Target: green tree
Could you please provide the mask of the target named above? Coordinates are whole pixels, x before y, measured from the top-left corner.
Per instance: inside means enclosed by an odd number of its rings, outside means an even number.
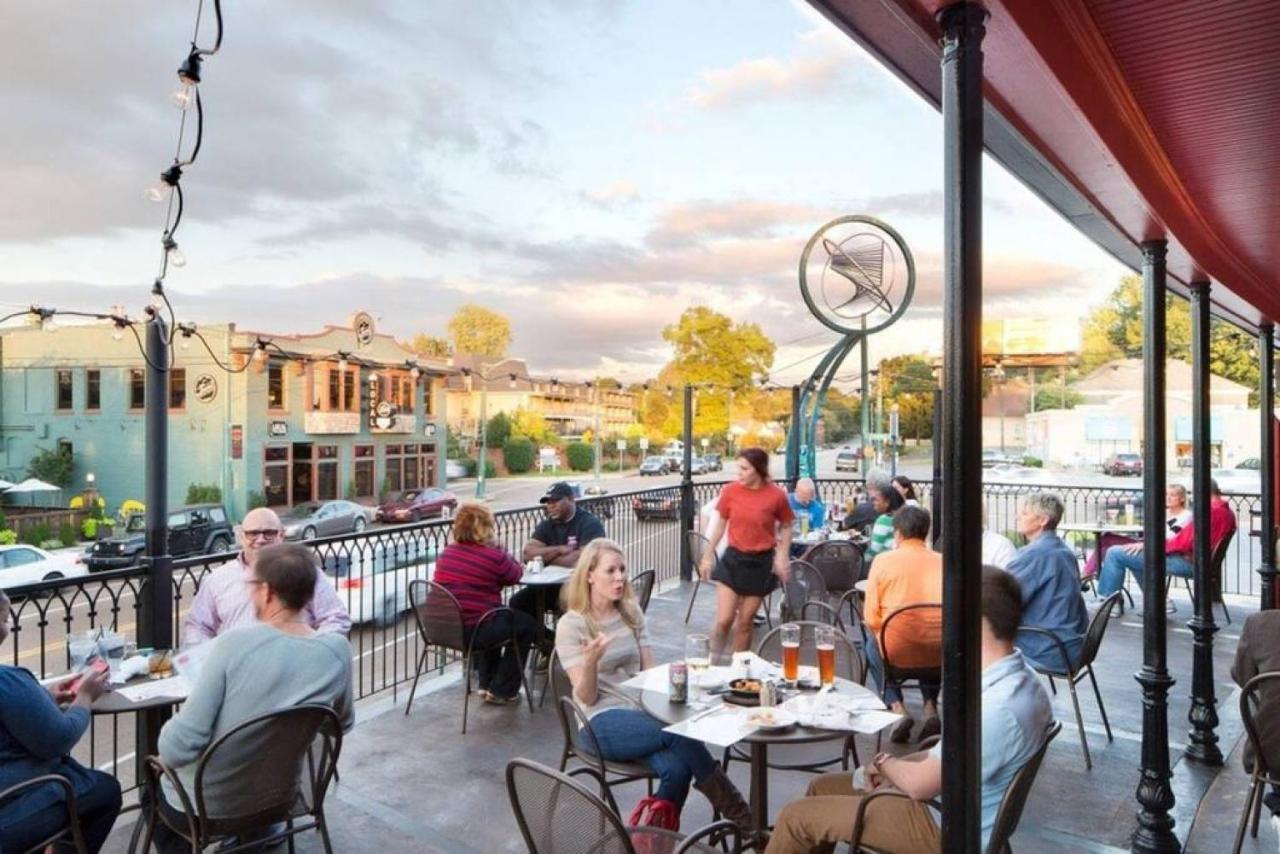
[[[418,333],[408,343],[408,348],[417,354],[437,358],[447,358],[453,355],[453,347],[447,338],[429,335],[424,333]]]
[[[1038,412],[1053,409],[1072,409],[1082,401],[1083,395],[1069,388],[1064,391],[1056,385],[1036,388],[1034,403],[1034,410]]]
[[[512,335],[509,322],[505,316],[482,306],[473,304],[465,304],[458,308],[449,322],[448,329],[455,352],[462,352],[492,359],[499,359],[505,356],[512,339]]]
[[[28,476],[66,489],[72,482],[74,464],[71,452],[59,449],[41,448],[28,464],[27,471]]]
[[[933,374],[933,365],[924,355],[906,354],[882,360],[878,366],[878,373],[871,392],[879,394],[885,407],[883,423],[886,432],[889,427],[889,410],[895,403],[899,409],[899,435],[904,438],[913,438],[918,441],[932,437],[934,392],[937,382]]]
[[[485,432],[485,443],[488,448],[501,448],[511,435],[512,431],[512,421],[506,413],[500,412],[493,416],[487,421]]]
[[[734,390],[734,412],[749,411],[754,383],[766,374],[773,363],[776,347],[756,323],[739,323],[704,306],[686,309],[677,322],[664,328],[662,337],[673,347],[674,355],[659,377],[659,382],[680,387],[687,383],[711,388],[700,388],[695,403],[694,434],[701,436],[727,434],[729,425],[729,388]],[[678,400],[669,408],[663,425],[673,434],[679,432],[682,406]]]

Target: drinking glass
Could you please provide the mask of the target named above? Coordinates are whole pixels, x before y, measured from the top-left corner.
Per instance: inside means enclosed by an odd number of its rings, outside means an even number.
[[[89,658],[97,649],[97,632],[93,630],[71,633],[68,637],[68,647],[70,659],[70,666],[73,671],[81,671],[87,666]]]
[[[710,638],[704,634],[689,634],[686,638],[686,651],[685,660],[688,670],[688,680],[690,699],[693,700],[700,696],[702,686],[705,680],[710,663]]]
[[[835,680],[835,628],[826,624],[815,628],[815,641],[820,679],[822,686],[833,685]]]
[[[781,642],[783,679],[789,686],[794,686],[798,678],[800,635],[800,626],[793,623],[787,623],[780,628]]]
[[[110,669],[110,680],[115,683],[123,681],[122,674],[122,665],[124,658],[125,641],[122,635],[108,631],[103,633],[100,644],[101,649]]]

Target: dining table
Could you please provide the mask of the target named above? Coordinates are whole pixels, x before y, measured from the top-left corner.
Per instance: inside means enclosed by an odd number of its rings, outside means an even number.
[[[1057,529],[1058,534],[1073,532],[1092,534],[1094,541],[1094,550],[1096,554],[1101,549],[1103,535],[1110,533],[1134,539],[1141,539],[1145,526],[1138,524],[1129,524],[1104,521],[1094,522],[1063,522],[1058,524]]]
[[[547,609],[547,593],[554,588],[558,589],[570,576],[573,569],[551,565],[545,566],[536,572],[527,564],[519,583],[534,589],[536,614],[535,643],[537,649],[544,650],[547,645],[547,635],[545,621]]]

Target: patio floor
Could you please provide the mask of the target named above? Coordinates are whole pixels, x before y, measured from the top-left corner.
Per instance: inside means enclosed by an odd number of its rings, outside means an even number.
[[[406,691],[394,699],[373,699],[359,708],[357,727],[345,739],[340,765],[341,781],[331,789],[327,810],[336,851],[421,852],[516,852],[524,849],[507,798],[502,771],[510,757],[523,756],[554,766],[559,760],[560,734],[550,701],[531,716],[527,708],[472,705],[467,736],[461,736],[461,683],[457,666],[420,686],[411,716],[403,715]],[[1092,696],[1080,695],[1095,768],[1085,771],[1069,695],[1062,690],[1053,701],[1064,730],[1049,750],[1013,843],[1018,852],[1097,852],[1126,850],[1133,826],[1141,742],[1140,690],[1133,678],[1141,663],[1141,620],[1128,613],[1110,626],[1095,667],[1115,738],[1108,744]],[[1242,730],[1238,715],[1238,691],[1228,672],[1247,608],[1232,607],[1234,622],[1218,633],[1215,656],[1222,751],[1231,754],[1224,769],[1207,769],[1183,759],[1191,673],[1191,636],[1185,625],[1190,606],[1184,591],[1174,591],[1179,613],[1169,618],[1169,669],[1177,683],[1171,691],[1169,720],[1177,833],[1189,851],[1229,851],[1247,783],[1239,758]],[[655,592],[649,611],[650,633],[659,662],[682,653],[687,586]],[[769,776],[772,815],[804,789],[809,775],[775,770]],[[710,820],[709,805],[694,792],[684,812],[683,827],[692,829]],[[1257,841],[1247,839],[1243,851],[1277,851],[1275,835],[1265,817]],[[710,623],[713,595],[703,590],[690,625],[702,629]],[[135,812],[121,819],[106,850],[124,851]],[[645,790],[639,782],[616,790],[624,816]],[[315,833],[298,837],[298,851],[323,850]],[[730,774],[745,793],[747,786],[746,763],[733,763]],[[859,738],[859,754],[865,758],[874,753],[874,739]]]

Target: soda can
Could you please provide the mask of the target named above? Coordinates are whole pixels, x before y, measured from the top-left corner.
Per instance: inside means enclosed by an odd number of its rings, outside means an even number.
[[[685,704],[688,699],[688,669],[686,663],[682,661],[669,663],[669,698],[672,703]]]

